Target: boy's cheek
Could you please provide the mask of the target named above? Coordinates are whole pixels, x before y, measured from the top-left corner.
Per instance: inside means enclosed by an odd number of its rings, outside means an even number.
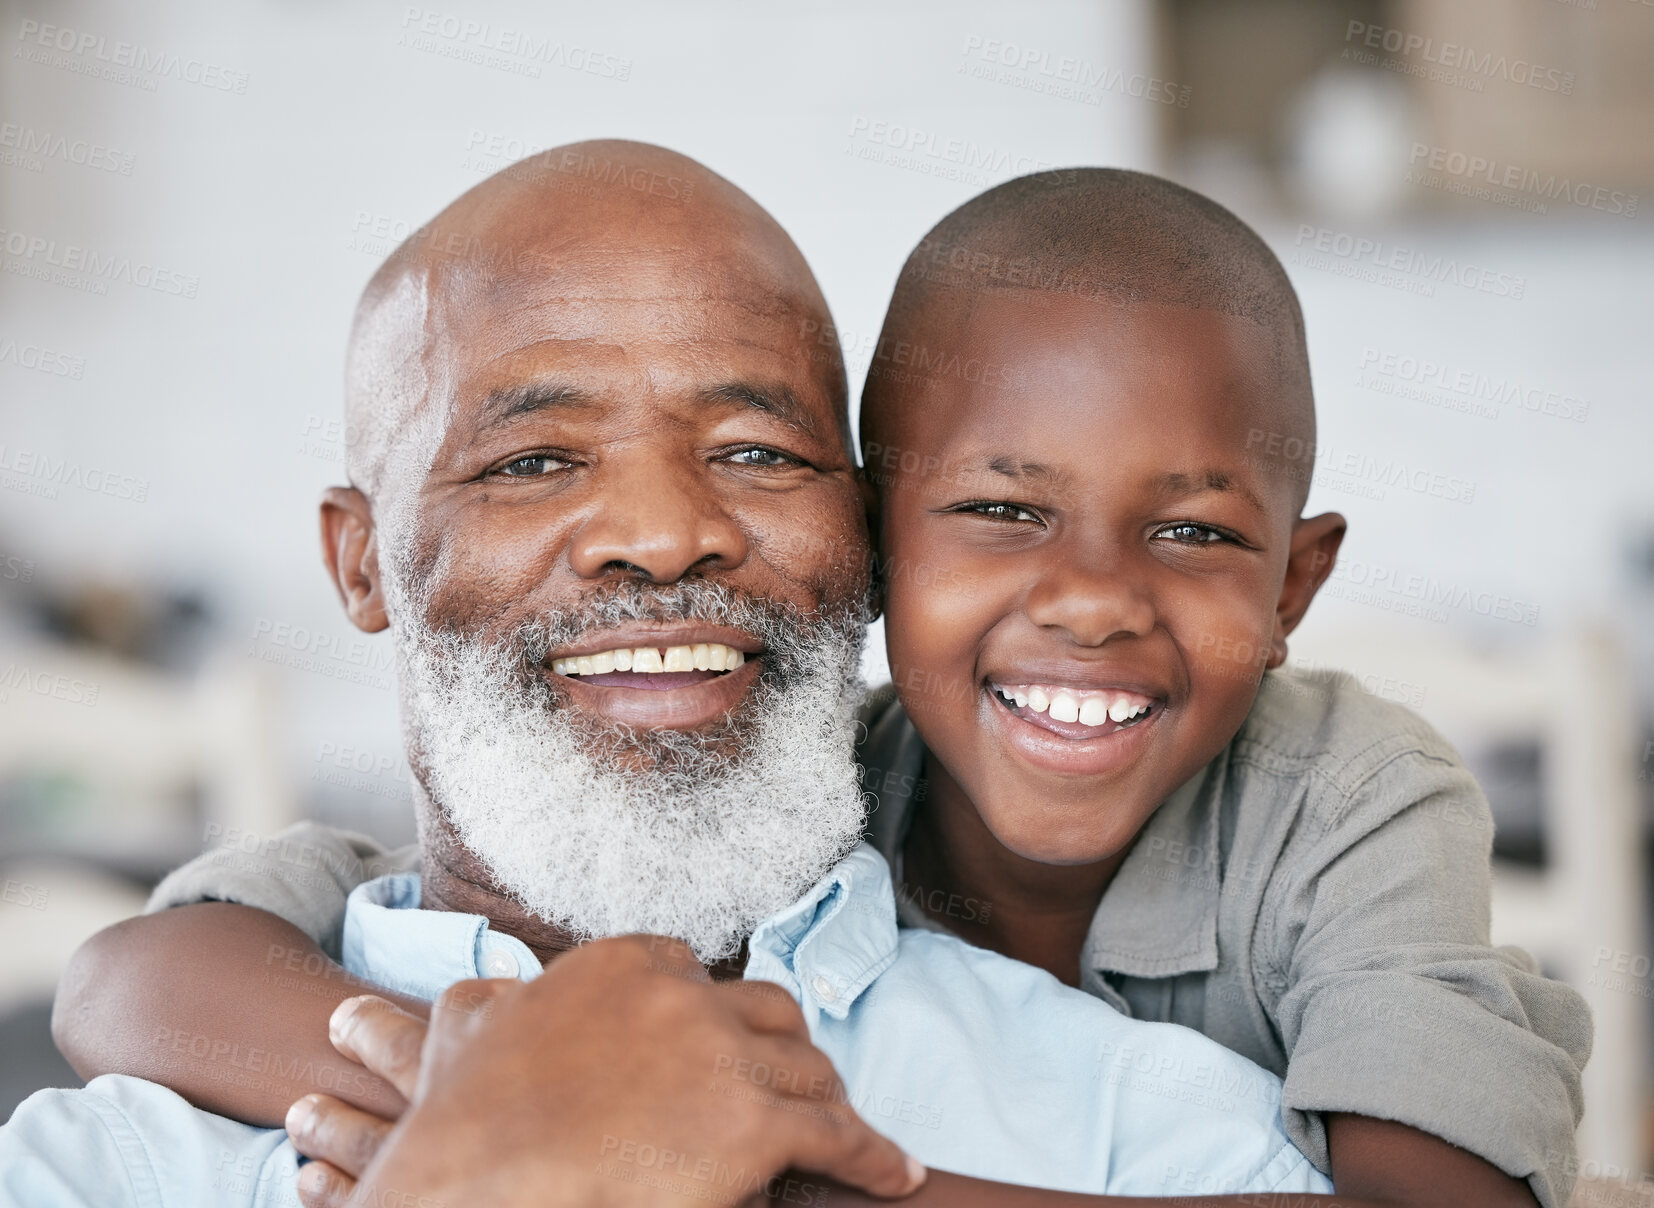
[[[974,735],[979,684],[976,677],[978,657],[986,634],[1002,615],[991,594],[992,578],[972,575],[968,567],[911,544],[880,560],[879,572],[884,588],[887,644],[892,680],[907,713],[933,742],[948,743],[947,734]]]
[[[1201,734],[1211,734],[1218,748],[1234,734],[1251,708],[1270,655],[1273,630],[1244,625],[1204,626],[1187,633],[1181,641],[1188,661],[1189,687],[1188,714]]]

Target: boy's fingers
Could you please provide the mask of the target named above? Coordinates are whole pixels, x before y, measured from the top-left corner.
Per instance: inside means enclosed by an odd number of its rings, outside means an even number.
[[[306,1208],[344,1208],[356,1185],[356,1180],[324,1161],[312,1161],[299,1170],[296,1184],[299,1202]]]
[[[306,1157],[325,1161],[353,1178],[358,1178],[374,1158],[392,1126],[389,1122],[328,1095],[311,1093],[290,1106],[285,1121],[286,1130],[297,1151]]]
[[[927,1175],[925,1166],[846,1109],[849,1119],[830,1127],[805,1127],[792,1165],[832,1178],[877,1197],[896,1198],[911,1194],[923,1184]]]
[[[362,1064],[375,1074],[392,1084],[405,1099],[412,1100],[420,1066],[421,1053],[427,1030],[427,1023],[384,999],[369,994],[347,999],[336,1008],[330,1019],[330,1038],[335,1048],[343,1055]]]

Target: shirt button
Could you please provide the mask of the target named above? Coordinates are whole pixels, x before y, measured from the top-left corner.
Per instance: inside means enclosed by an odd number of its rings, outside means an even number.
[[[490,978],[517,978],[519,974],[519,965],[517,959],[509,952],[502,949],[490,949],[485,953],[481,971],[484,976]]]
[[[824,975],[818,975],[813,978],[811,985],[817,995],[823,1002],[831,1004],[836,1001],[839,996],[838,991]]]

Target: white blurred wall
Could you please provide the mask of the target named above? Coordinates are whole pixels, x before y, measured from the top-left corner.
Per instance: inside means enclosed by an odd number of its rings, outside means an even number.
[[[513,154],[580,138],[615,135],[660,142],[696,156],[750,191],[791,230],[817,271],[845,338],[858,384],[897,266],[929,224],[989,183],[1049,164],[1100,163],[1155,169],[1164,104],[1105,86],[1078,98],[1053,94],[1052,63],[1072,55],[1094,79],[1160,72],[1148,3],[759,5],[755,3],[591,5],[250,4],[233,8],[185,0],[146,5],[8,0],[0,5],[0,124],[103,146],[115,172],[54,157],[0,165],[0,227],[16,237],[80,245],[196,281],[193,299],[115,281],[103,295],[19,276],[0,272],[0,441],[12,451],[133,476],[143,502],[69,486],[41,498],[38,479],[0,482],[0,557],[27,557],[44,583],[96,576],[201,585],[214,597],[232,653],[270,658],[292,707],[291,766],[301,782],[324,770],[323,751],[363,751],[371,764],[400,758],[386,637],[364,638],[349,627],[317,563],[314,510],[320,488],[339,480],[341,352],[356,293],[394,241]],[[1420,221],[1285,220],[1220,178],[1210,188],[1260,227],[1281,254],[1305,301],[1324,448],[1310,507],[1342,509],[1353,522],[1339,576],[1311,615],[1311,630],[1385,624],[1521,645],[1547,629],[1618,608],[1620,547],[1654,512],[1647,457],[1654,444],[1645,283],[1654,273],[1647,204],[1631,219],[1588,210],[1528,217],[1469,200]],[[1521,284],[1519,298],[1405,272],[1387,284],[1341,274],[1369,265],[1316,251],[1323,231],[1421,254],[1454,260]],[[184,67],[131,83],[85,75],[122,40]],[[1501,402],[1458,411],[1464,374],[1502,394],[1585,403],[1584,423]],[[509,30],[561,48],[547,60],[491,50],[510,70],[465,60]],[[5,355],[5,341],[52,350],[81,368],[76,378],[26,368]],[[207,63],[227,91],[180,77]],[[1027,53],[1036,65],[979,79]],[[46,25],[60,43],[86,52],[39,46]]]
[[[0,122],[107,146],[130,174],[45,158],[40,171],[0,166],[0,228],[134,258],[200,281],[194,299],[116,283],[103,295],[0,273],[0,335],[84,360],[79,380],[0,363],[0,441],[30,453],[135,475],[148,485],[143,503],[69,488],[52,500],[0,489],[0,547],[33,560],[40,581],[96,575],[204,584],[218,600],[233,645],[320,670],[280,668],[294,712],[294,776],[310,779],[325,745],[399,757],[393,693],[346,682],[353,674],[388,684],[388,638],[364,639],[349,627],[318,564],[315,507],[321,488],[342,480],[338,436],[343,345],[356,295],[390,246],[468,187],[526,150],[609,135],[662,143],[696,157],[754,194],[792,233],[816,270],[858,368],[864,365],[898,266],[918,237],[945,212],[993,182],[1047,165],[1093,162],[1151,165],[1157,103],[1113,92],[1084,103],[972,77],[966,49],[1005,41],[1036,52],[1085,56],[1096,70],[1135,71],[1152,57],[1144,3],[946,4],[631,4],[627,15],[587,4],[215,4],[177,0],[142,6],[14,0],[0,5]],[[153,91],[14,56],[20,46],[36,54],[46,24],[71,47],[90,37],[213,66],[227,90],[153,74]],[[506,54],[511,71],[448,57],[506,44],[506,29],[563,48],[548,59]],[[98,47],[62,58],[97,67]]]

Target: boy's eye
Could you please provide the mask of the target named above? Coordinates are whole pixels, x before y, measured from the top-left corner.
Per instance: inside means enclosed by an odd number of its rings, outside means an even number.
[[[1010,523],[1043,523],[1041,517],[1031,510],[1012,503],[1001,501],[974,501],[960,505],[956,510],[961,513],[979,515],[995,520]]]
[[[1168,538],[1177,543],[1194,545],[1227,542],[1233,540],[1227,534],[1220,530],[1207,525],[1190,522],[1181,522],[1176,524],[1166,526],[1156,532],[1154,536]]]
[[[498,467],[493,473],[509,477],[527,478],[544,476],[559,468],[567,468],[571,463],[548,454],[541,453],[522,456]]]
[[[798,459],[769,447],[755,446],[737,450],[727,456],[726,460],[731,461],[738,465],[760,468],[778,468],[802,464]]]

